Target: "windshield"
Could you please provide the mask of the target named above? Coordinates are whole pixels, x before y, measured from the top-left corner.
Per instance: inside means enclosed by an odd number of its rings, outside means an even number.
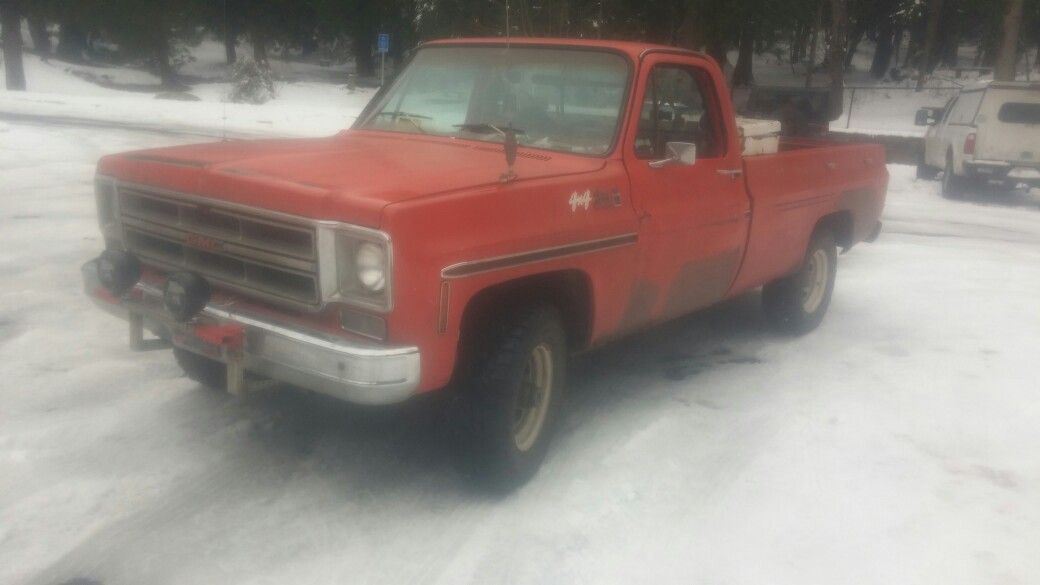
[[[421,50],[406,69],[358,127],[389,131],[463,137],[470,139],[501,142],[506,128],[515,129],[520,146],[603,156],[612,149],[628,84],[629,68],[626,60],[615,53],[581,50],[514,47],[433,47]]]

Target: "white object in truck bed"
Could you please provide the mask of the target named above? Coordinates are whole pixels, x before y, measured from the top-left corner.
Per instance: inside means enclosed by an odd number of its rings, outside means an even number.
[[[779,151],[779,137],[781,130],[781,123],[776,120],[757,119],[737,117],[736,123],[741,136],[743,155],[747,156],[763,154],[771,154]]]

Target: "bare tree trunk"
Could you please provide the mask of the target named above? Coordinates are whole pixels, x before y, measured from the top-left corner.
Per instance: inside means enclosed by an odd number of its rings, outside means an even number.
[[[856,51],[866,32],[866,19],[860,17],[849,34],[847,43],[848,45],[844,59],[844,65],[847,70],[851,67],[853,58],[855,57]]]
[[[172,61],[173,55],[172,33],[168,24],[168,14],[165,5],[154,13],[149,32],[151,43],[152,57],[155,71],[160,79],[161,85],[164,89],[177,90],[183,89]]]
[[[4,56],[6,85],[6,90],[26,90],[26,82],[23,63],[23,50],[21,32],[21,0],[0,0],[0,24],[3,34],[2,43]]]
[[[356,68],[356,72],[359,77],[368,77],[374,75],[376,70],[374,59],[371,54],[372,45],[374,40],[374,35],[370,33],[363,35],[359,34],[355,34],[352,40],[352,51],[355,58]]]
[[[934,67],[940,64],[949,67],[955,67],[959,65],[959,47],[962,36],[961,30],[963,18],[959,13],[959,4],[956,0],[944,3],[938,28],[940,32],[934,47],[935,52],[930,66],[934,71]]]
[[[807,44],[811,26],[804,23],[800,23],[792,35],[789,55],[789,59],[792,64],[802,61],[805,55],[805,45]]]
[[[814,74],[819,32],[822,28],[823,8],[823,1],[821,0],[818,4],[816,16],[811,35],[808,59],[807,72],[806,76],[805,87],[811,87]]]
[[[697,12],[691,8],[686,10],[682,20],[677,30],[677,45],[686,48],[697,49],[704,46],[704,36],[698,26]]]
[[[1015,77],[1015,72],[1018,55],[1018,41],[1024,1],[1020,0],[1004,0],[1004,13],[1002,35],[996,66],[994,73],[994,79],[1000,81],[1013,81]]]
[[[715,60],[720,68],[724,72],[728,62],[727,57],[727,50],[728,48],[726,42],[722,39],[720,34],[716,32],[717,33],[713,33],[713,37],[709,42],[706,48],[706,52]]]
[[[259,64],[266,64],[268,60],[267,51],[267,39],[265,34],[255,31],[250,35],[253,47],[253,57],[255,62]]]
[[[755,39],[754,34],[755,27],[753,23],[749,21],[743,25],[740,36],[738,58],[733,70],[731,78],[731,87],[749,87],[754,83],[753,72],[753,59]]]
[[[226,1],[224,7],[224,40],[226,60],[228,65],[234,64],[237,60],[237,42],[239,34],[238,29],[238,20],[228,13],[230,12]]]
[[[913,66],[913,60],[919,49],[921,39],[919,38],[919,34],[912,29],[908,30],[909,36],[907,45],[907,49],[904,55],[902,63],[902,68],[907,68]]]
[[[928,9],[925,38],[924,48],[920,55],[918,64],[919,68],[918,79],[916,88],[920,92],[924,86],[926,75],[931,73],[934,61],[933,57],[937,43],[938,27],[942,9],[942,0],[928,0]]]
[[[890,18],[886,17],[879,27],[875,53],[870,71],[872,76],[876,79],[881,79],[887,74],[892,57],[895,39],[895,28]]]
[[[898,67],[904,34],[904,29],[897,27],[894,36],[892,45],[893,47],[893,53],[890,59],[890,64],[895,63]]]
[[[155,41],[154,55],[156,70],[163,88],[170,89],[180,89],[180,83],[176,72],[171,63],[170,41],[164,32]]]
[[[228,65],[234,64],[237,60],[237,38],[228,34],[225,39],[225,45],[226,61]]]
[[[844,88],[844,59],[846,51],[848,29],[847,0],[831,0],[831,15],[830,44],[828,48],[828,67],[830,78],[830,119],[834,120],[840,117],[843,110]]]
[[[34,50],[39,54],[45,56],[51,54],[51,43],[45,20],[38,16],[32,16],[28,18],[30,37],[33,43]]]

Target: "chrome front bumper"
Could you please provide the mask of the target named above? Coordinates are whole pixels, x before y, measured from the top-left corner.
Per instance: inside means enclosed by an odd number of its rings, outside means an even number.
[[[420,353],[417,347],[390,347],[348,340],[298,328],[231,306],[211,302],[188,324],[174,321],[163,306],[161,288],[142,281],[121,298],[114,298],[99,282],[96,261],[90,261],[81,268],[86,293],[101,308],[131,322],[131,345],[138,345],[142,327],[179,347],[228,364],[228,388],[235,393],[244,387],[246,371],[353,402],[375,404],[400,402],[416,392],[420,376]],[[212,336],[200,335],[203,330],[222,330],[235,333],[236,342],[214,342]]]

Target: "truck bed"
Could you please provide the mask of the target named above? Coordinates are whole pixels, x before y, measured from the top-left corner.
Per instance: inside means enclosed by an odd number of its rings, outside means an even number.
[[[821,139],[802,138],[790,139],[781,139],[779,153],[743,157],[745,183],[751,202],[752,216],[744,263],[731,292],[736,294],[789,273],[799,266],[815,224],[820,217],[838,214],[840,246],[846,248],[869,237],[875,231],[883,206],[888,177],[884,149],[881,145],[843,144]]]

